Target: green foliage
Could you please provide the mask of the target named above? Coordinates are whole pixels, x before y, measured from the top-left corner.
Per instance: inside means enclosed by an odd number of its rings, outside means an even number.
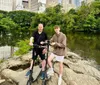
[[[59,25],[61,26],[61,30],[65,33],[69,32],[70,31],[86,31],[84,32],[88,31],[87,32],[93,31],[94,33],[94,30],[98,30],[100,29],[99,26],[99,19],[98,19],[100,15],[100,2],[96,1],[94,2],[93,2],[90,4],[88,4],[84,2],[83,1],[82,6],[76,9],[72,9],[67,13],[63,13],[62,11],[62,7],[60,5],[54,6],[56,7],[51,7],[46,9],[45,13],[40,14],[36,14],[36,16],[32,18],[31,28],[37,28],[38,23],[43,23],[45,28],[47,29],[50,28],[51,28],[51,30],[49,29],[49,31],[46,30],[46,32],[52,35],[53,34],[49,32],[53,32],[53,28],[55,25]]]
[[[44,30],[50,35],[52,35],[54,33],[53,30],[54,26],[56,25],[60,25],[60,27],[63,22],[62,18],[64,14],[62,13],[61,8],[63,8],[59,5],[56,5],[58,6],[47,8],[46,11],[43,13],[37,14],[32,18],[31,29],[33,29],[34,32],[34,29],[32,28],[37,28],[37,26],[39,23],[43,23],[44,27]]]
[[[62,6],[60,5],[58,5],[54,7],[47,8],[45,12],[43,13],[36,13],[25,11],[14,11],[8,12],[4,11],[0,11],[0,45],[8,45],[15,46],[15,45],[18,41],[23,39],[23,40],[29,38],[34,30],[36,30],[39,23],[43,23],[44,27],[44,31],[48,34],[49,37],[54,34],[54,29],[53,29],[55,25],[59,25],[61,28],[61,32],[62,30],[65,34],[66,33],[70,31],[80,31],[89,32],[100,31],[100,1],[98,0],[96,0],[90,4],[87,4],[84,2],[83,1],[82,6],[76,9],[71,9],[69,12],[65,13],[62,10]],[[27,47],[28,49],[27,45],[25,49],[19,49],[25,51],[23,50],[28,50]],[[24,52],[20,51],[18,52],[26,53],[26,51]],[[19,41],[21,42],[23,41]],[[24,46],[22,47],[24,48]]]
[[[0,64],[4,62],[5,60],[4,59],[0,59]]]
[[[3,17],[6,17],[8,13],[7,11],[0,10],[0,14],[3,14]]]
[[[22,38],[27,38],[30,34],[30,29],[29,29],[32,21],[32,17],[35,16],[35,13],[30,12],[26,11],[12,11],[8,13],[8,15],[17,25],[18,23],[18,27],[17,30],[21,38],[24,39]]]
[[[48,38],[52,38],[51,37],[54,33],[54,26],[50,25],[52,26],[46,26],[44,29],[44,30],[47,34]]]
[[[96,21],[96,30],[99,30],[100,32],[100,16]]]
[[[12,11],[10,12],[0,11],[0,41],[3,41],[1,42],[0,43],[0,45],[6,45],[15,46],[15,45],[19,40],[24,39],[28,37],[29,39],[30,33],[30,28],[29,30],[30,26],[31,22],[32,22],[32,18],[35,14],[35,13],[24,11]]]
[[[14,22],[8,17],[1,19],[0,22],[0,26],[5,29],[7,30],[5,31],[10,31],[15,28],[16,28],[17,25],[14,23],[16,22]]]
[[[95,30],[96,26],[96,20],[94,16],[90,15],[88,15],[88,17],[86,19],[84,25],[83,23],[84,30],[88,30],[90,31]],[[86,28],[87,29],[85,29],[85,28]]]
[[[1,12],[0,15],[0,21],[3,17],[3,14]]]
[[[89,31],[95,32],[93,31],[98,31],[98,29],[100,29],[99,27],[97,30],[97,25],[99,24],[98,21],[98,19],[100,15],[100,2],[94,1],[96,2],[93,2],[90,4],[83,3],[83,5],[75,11],[77,12],[73,14],[74,20],[75,20],[75,24],[73,26],[74,30],[77,31],[84,31],[91,32]]]
[[[22,55],[28,53],[31,48],[31,46],[29,46],[29,40],[20,40],[17,44],[16,46],[19,48],[15,53],[15,55]]]
[[[15,22],[13,22],[11,18],[7,17],[6,18],[3,18],[0,20],[0,30],[1,30],[1,33],[0,33],[2,36],[0,36],[0,41],[2,41],[0,42],[0,45],[11,45],[14,46],[14,45],[17,39],[15,39],[16,36],[15,35],[17,35],[15,29],[17,28],[17,24]],[[15,40],[14,39],[15,39]]]

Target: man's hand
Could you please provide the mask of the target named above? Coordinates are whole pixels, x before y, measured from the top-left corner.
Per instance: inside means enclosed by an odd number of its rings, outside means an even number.
[[[30,40],[29,45],[32,46],[33,46],[33,37],[31,37]]]
[[[47,49],[45,49],[47,48],[43,49],[42,53],[45,54],[47,53]]]
[[[33,46],[33,43],[31,42],[28,44],[31,46]]]
[[[39,43],[43,45],[45,43],[42,41]]]

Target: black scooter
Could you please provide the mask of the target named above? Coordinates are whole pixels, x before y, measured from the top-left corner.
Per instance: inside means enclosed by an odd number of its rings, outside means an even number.
[[[47,63],[49,50],[50,41],[48,40],[45,44],[44,42],[45,46],[41,46],[36,44],[34,44],[34,47],[41,48],[47,48],[47,52],[46,57],[47,55],[46,60],[45,73],[45,77],[42,81],[42,85],[46,85],[46,81],[50,78],[47,76]],[[30,72],[29,78],[27,82],[27,85],[32,85],[32,83],[33,83],[38,79],[35,79],[32,77],[34,64],[35,61],[34,61],[32,66],[32,70]]]

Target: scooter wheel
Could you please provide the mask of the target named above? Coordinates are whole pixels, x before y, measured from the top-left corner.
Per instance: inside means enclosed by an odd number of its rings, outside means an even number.
[[[28,80],[27,83],[27,85],[32,85],[32,82]]]

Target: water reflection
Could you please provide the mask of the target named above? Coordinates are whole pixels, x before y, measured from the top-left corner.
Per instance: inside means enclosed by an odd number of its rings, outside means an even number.
[[[68,42],[68,47],[73,51],[77,53],[83,57],[88,58],[95,59],[100,66],[100,36],[99,38],[100,34],[94,34],[88,33],[90,34],[80,33],[69,33],[67,34]]]

